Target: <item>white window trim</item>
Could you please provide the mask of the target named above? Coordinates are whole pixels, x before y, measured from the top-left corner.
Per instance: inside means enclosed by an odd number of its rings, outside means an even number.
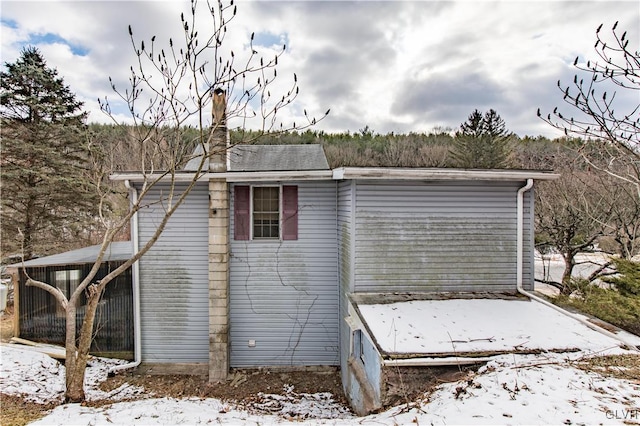
[[[250,213],[250,241],[282,241],[283,225],[282,215],[283,215],[283,185],[273,185],[265,184],[263,185],[250,185],[249,209]],[[278,224],[279,230],[278,228],[279,233],[278,237],[260,238],[254,238],[254,187],[263,188],[278,188],[279,206],[278,205],[279,213]]]

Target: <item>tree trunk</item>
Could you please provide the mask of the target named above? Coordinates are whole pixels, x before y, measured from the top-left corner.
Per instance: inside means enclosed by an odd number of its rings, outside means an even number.
[[[77,298],[72,298],[67,305],[66,316],[66,337],[65,341],[66,355],[65,362],[66,384],[65,402],[80,402],[84,400],[83,382],[83,378],[80,378],[80,384],[78,387],[78,378],[76,374],[76,369],[77,363],[76,358],[77,354],[76,343],[76,326]]]
[[[22,249],[22,255],[24,260],[29,260],[33,258],[34,254],[32,238],[31,210],[31,202],[26,211],[26,218],[25,220],[22,241],[23,248]]]
[[[565,261],[565,268],[563,272],[562,279],[562,284],[561,295],[569,296],[572,292],[571,279],[572,281],[572,274],[575,264],[575,257],[573,253],[564,253],[563,257]]]
[[[79,403],[85,401],[84,384],[84,371],[86,367],[86,359],[85,364],[81,364],[77,359],[72,365],[66,365],[66,384],[65,403]]]
[[[67,352],[66,375],[66,385],[65,402],[76,403],[85,401],[84,384],[85,372],[87,364],[92,338],[95,318],[100,298],[104,285],[91,285],[87,287],[87,301],[84,318],[80,332],[77,351],[74,351],[72,358],[69,358],[69,323],[67,323]],[[73,328],[74,350],[75,348],[75,311],[73,317]],[[73,311],[76,309],[74,304]]]

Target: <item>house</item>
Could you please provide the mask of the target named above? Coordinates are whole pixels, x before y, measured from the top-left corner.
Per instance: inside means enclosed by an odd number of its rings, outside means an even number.
[[[258,367],[297,368],[340,367],[346,393],[358,412],[374,411],[386,399],[376,394],[373,376],[383,373],[380,366],[365,372],[354,361],[375,354],[379,361],[387,355],[379,347],[375,335],[368,327],[368,317],[361,315],[365,299],[378,300],[471,297],[516,297],[519,286],[532,291],[534,276],[533,181],[558,178],[546,171],[370,168],[329,168],[320,145],[252,145],[231,147],[226,158],[212,158],[192,192],[170,220],[160,239],[139,262],[140,310],[140,362],[156,370],[208,373],[211,381],[226,379],[230,369]],[[168,183],[159,182],[147,196],[156,201],[141,209],[131,226],[134,245],[148,242],[168,202]],[[141,173],[122,173],[112,177],[127,182],[135,198],[144,178]],[[190,179],[197,167],[194,161],[176,176],[177,181]]]
[[[93,266],[101,246],[98,245],[34,259],[7,266],[15,278],[14,335],[29,340],[64,345],[65,337],[65,314],[53,296],[49,293],[37,287],[26,286],[27,276],[58,287],[68,297],[72,294],[76,287]],[[90,351],[95,355],[113,357],[124,359],[133,359],[134,352],[133,323],[132,271],[130,267],[115,279],[105,290],[96,315],[95,334]],[[118,267],[132,256],[130,241],[124,242],[113,242],[106,251],[104,259],[96,276],[96,281],[106,276],[109,271]],[[85,314],[81,306],[77,313],[77,327],[80,328]]]

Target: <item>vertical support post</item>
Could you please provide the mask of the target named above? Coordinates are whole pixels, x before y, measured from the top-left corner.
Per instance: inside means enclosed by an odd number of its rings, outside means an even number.
[[[212,135],[208,149],[209,153],[209,172],[227,172],[227,163],[226,159],[227,155],[229,137],[226,120],[226,95],[224,91],[220,89],[215,89],[212,96]]]
[[[20,268],[10,269],[11,282],[13,289],[14,312],[13,310],[14,326],[13,337],[20,337],[20,295],[19,291],[20,285]]]
[[[209,278],[209,382],[217,382],[227,380],[229,372],[229,194],[228,185],[225,178],[214,178],[209,179],[209,218],[208,222],[209,248],[209,266],[208,270]],[[228,134],[226,122],[226,100],[224,91],[216,89],[213,94],[213,132],[209,149],[209,172],[214,173],[227,171],[226,158],[228,146]]]

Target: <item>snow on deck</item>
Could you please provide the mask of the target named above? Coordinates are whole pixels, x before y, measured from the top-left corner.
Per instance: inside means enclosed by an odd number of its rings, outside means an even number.
[[[430,354],[483,352],[572,350],[577,349],[597,351],[618,346],[620,342],[602,334],[540,302],[525,300],[479,299],[449,299],[445,300],[416,300],[385,304],[358,304],[362,319],[367,325],[382,351],[391,354]]]

